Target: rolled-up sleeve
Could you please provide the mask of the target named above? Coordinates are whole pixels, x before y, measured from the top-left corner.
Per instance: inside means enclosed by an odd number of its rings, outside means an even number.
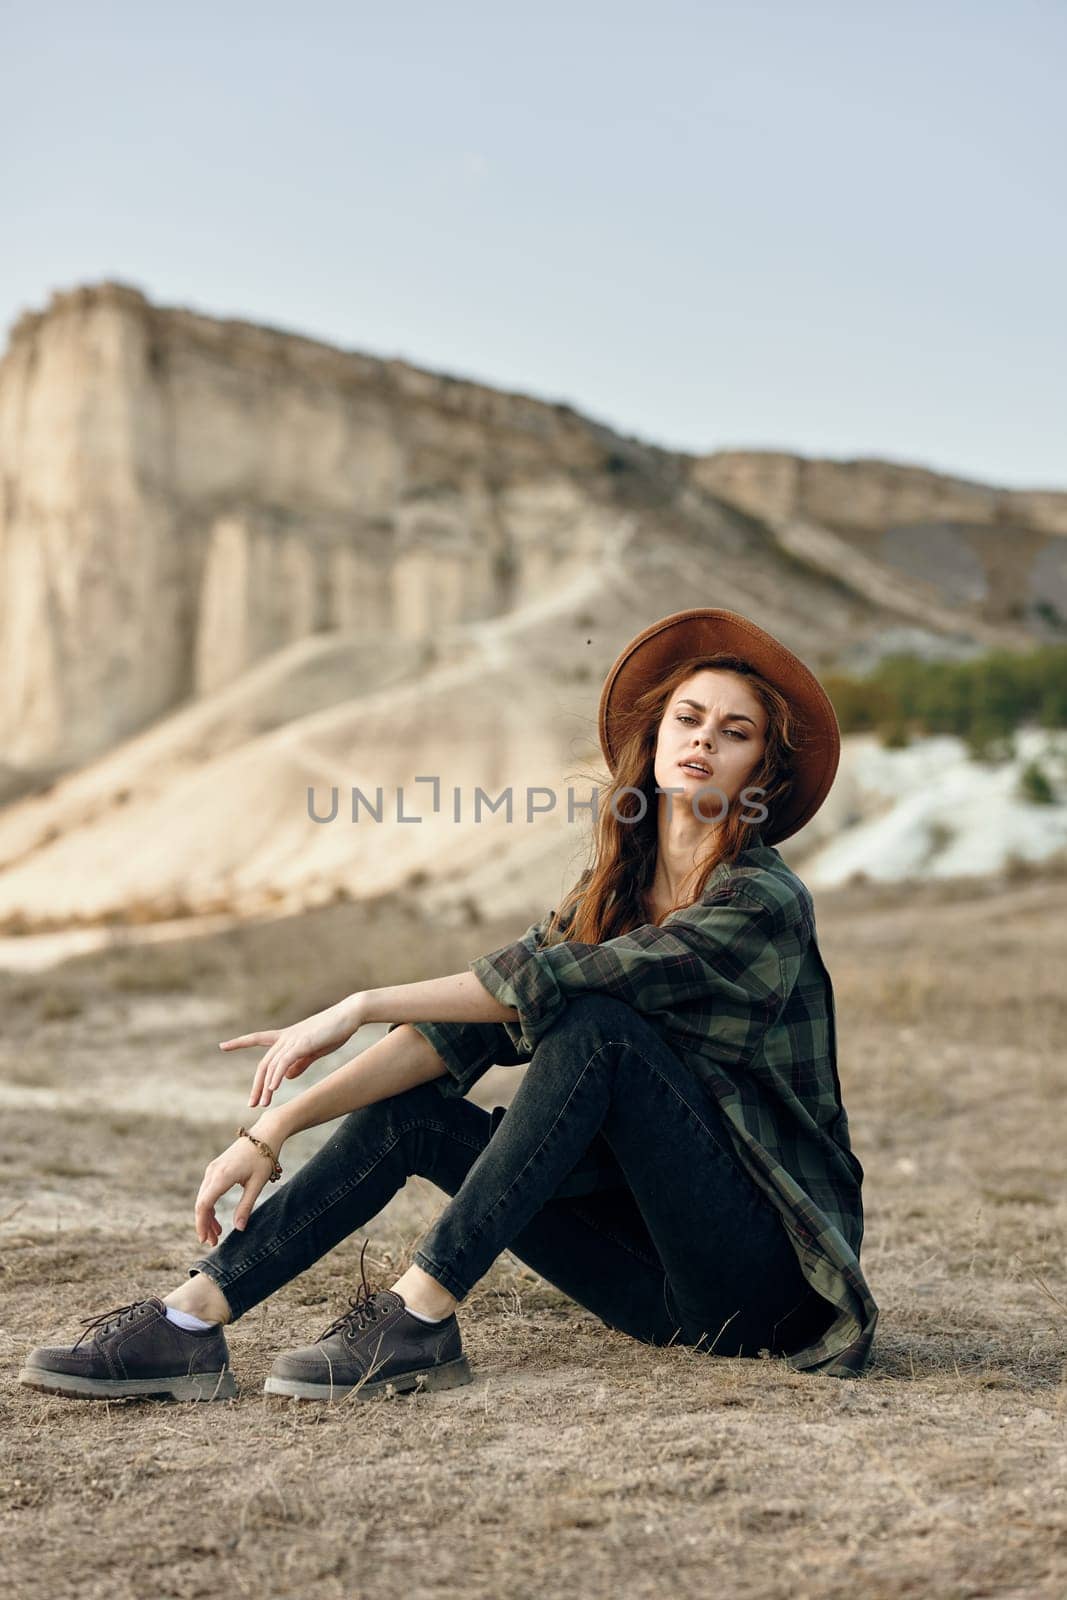
[[[530,932],[514,943],[470,962],[470,968],[495,999],[518,1010],[518,1024],[507,1024],[513,1040],[530,1053],[572,996],[587,992],[608,993],[661,1023],[668,1038],[677,1020],[687,1037],[700,1037],[703,1050],[731,1068],[743,1066],[783,1008],[796,980],[811,928],[799,900],[763,898],[744,885],[731,884],[705,894],[697,903],[669,916],[662,924],[645,924],[624,935],[594,945],[566,939],[539,949]]]

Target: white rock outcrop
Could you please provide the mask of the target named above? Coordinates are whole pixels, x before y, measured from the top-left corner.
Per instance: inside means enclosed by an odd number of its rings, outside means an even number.
[[[21,317],[0,366],[0,920],[12,931],[113,918],[145,922],[229,910],[239,915],[403,886],[417,872],[432,903],[520,907],[573,876],[583,837],[564,815],[568,784],[586,796],[597,769],[596,714],[600,683],[622,645],[651,620],[694,604],[734,608],[776,633],[813,666],[869,662],[896,645],[954,654],[1060,636],[1067,623],[1067,496],[1014,494],[881,462],[825,463],[753,451],[694,458],[627,439],[571,409],[261,327],[153,305],[138,290],[112,282],[54,295],[46,311]],[[316,825],[307,814],[306,791],[395,790],[433,772],[443,781],[444,809],[418,823]],[[553,788],[560,808],[531,820],[451,818],[448,793]]]

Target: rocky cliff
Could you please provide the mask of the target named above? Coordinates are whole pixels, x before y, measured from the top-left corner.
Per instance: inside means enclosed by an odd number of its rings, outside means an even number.
[[[820,655],[857,645],[900,623],[987,643],[997,631],[1037,630],[1067,611],[1067,496],[1007,493],[881,462],[808,462],[768,452],[687,458],[622,438],[572,410],[255,326],[152,305],[137,289],[108,283],[54,295],[46,311],[19,319],[0,367],[0,750],[10,776],[75,767],[176,707],[223,687],[284,646],[324,632],[428,642],[450,625],[501,615],[537,600],[619,546],[620,513],[634,519],[630,540],[638,560],[722,559],[711,600],[770,608]],[[829,590],[828,626],[811,635],[804,619]]]
[[[421,640],[439,624],[493,615],[528,597],[595,552],[603,540],[603,515],[581,481],[602,473],[606,450],[597,430],[571,412],[257,327],[154,307],[135,289],[108,284],[54,296],[46,313],[21,317],[0,370],[1,549],[4,599],[0,613],[0,744],[11,767],[74,766],[193,697],[218,689],[273,652],[311,634],[340,630]]]
[[[388,888],[416,871],[444,870],[459,882],[481,871],[497,895],[504,857],[541,883],[540,844],[571,850],[551,824],[499,836],[452,826],[444,816],[378,833],[315,827],[305,814],[308,785],[395,785],[436,770],[458,784],[563,784],[577,761],[596,760],[595,713],[600,680],[625,640],[655,617],[694,603],[722,605],[755,617],[814,665],[862,665],[903,644],[942,654],[1063,636],[1067,611],[1067,495],[1010,492],[877,461],[819,462],[760,452],[689,457],[624,437],[573,410],[265,328],[152,305],[138,290],[110,282],[53,296],[47,310],[18,320],[0,370],[0,803],[0,917],[29,925],[116,913],[260,906],[276,897]]]

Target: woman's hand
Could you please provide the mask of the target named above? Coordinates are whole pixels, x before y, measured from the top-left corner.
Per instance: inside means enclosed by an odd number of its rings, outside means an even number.
[[[213,1247],[218,1243],[222,1231],[214,1210],[217,1200],[237,1183],[245,1190],[234,1214],[234,1227],[243,1231],[257,1197],[271,1176],[273,1168],[268,1158],[250,1139],[240,1136],[207,1166],[196,1200],[195,1219],[198,1241]],[[271,1146],[277,1158],[285,1136],[276,1122],[261,1117],[250,1131]]]
[[[362,1025],[358,995],[352,995],[335,1005],[284,1029],[255,1032],[219,1043],[219,1049],[228,1050],[251,1046],[268,1047],[257,1067],[249,1102],[250,1107],[270,1105],[272,1095],[285,1078],[296,1078],[314,1061],[340,1047]]]

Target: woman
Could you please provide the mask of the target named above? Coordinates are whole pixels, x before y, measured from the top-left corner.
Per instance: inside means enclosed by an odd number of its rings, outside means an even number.
[[[680,612],[649,627],[623,650],[602,687],[600,741],[612,777],[596,816],[594,862],[560,906],[516,941],[449,977],[358,993],[292,1027],[225,1040],[222,1049],[262,1048],[250,1101],[262,1114],[206,1170],[196,1204],[198,1238],[213,1247],[174,1291],[91,1317],[75,1346],[35,1349],[20,1375],[27,1385],[65,1395],[218,1398],[236,1393],[222,1329],[378,1214],[411,1174],[428,1177],[452,1197],[392,1286],[372,1292],[365,1276],[349,1308],[311,1345],[277,1357],[266,1390],[319,1400],[470,1382],[455,1309],[505,1247],[611,1327],[656,1346],[676,1341],[716,1355],[782,1354],[796,1368],[856,1377],[868,1363],[878,1312],[860,1268],[863,1169],[852,1153],[837,1074],[833,990],[817,945],[810,894],[772,846],[807,823],[828,794],[840,755],[837,721],[822,687],[795,654],[743,616],[711,608]],[[393,1024],[383,1039],[283,1106],[271,1104],[276,1089],[370,1021]],[[341,1116],[338,1130],[291,1179],[253,1211],[289,1134]],[[488,1065],[529,1063],[509,1109],[482,1110],[464,1096]],[[235,1184],[243,1187],[232,1231],[222,1240],[214,1203]]]

